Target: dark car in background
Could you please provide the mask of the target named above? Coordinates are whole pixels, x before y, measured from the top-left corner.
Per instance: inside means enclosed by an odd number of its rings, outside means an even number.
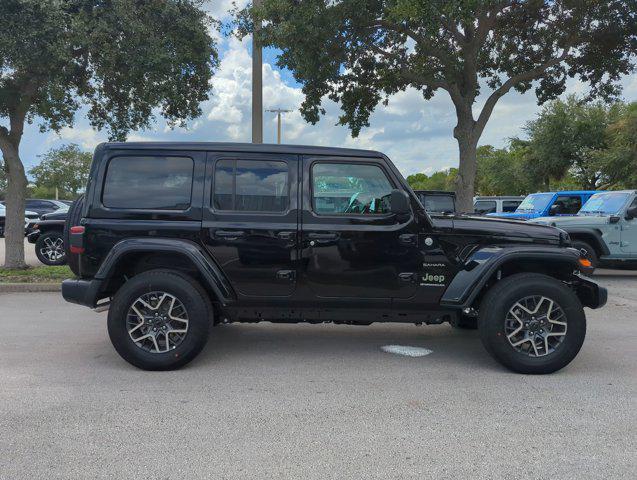
[[[35,251],[36,255],[41,262],[46,265],[61,265],[66,264],[66,255],[64,245],[64,227],[68,210],[59,210],[59,211],[43,215],[40,220],[33,227],[33,231],[28,234],[27,238],[30,243],[35,244]]]
[[[431,214],[452,214],[456,212],[455,199],[455,192],[434,190],[415,190],[414,192],[427,212]]]
[[[54,212],[60,210],[68,210],[69,205],[64,202],[59,200],[43,199],[27,199],[25,202],[25,209],[36,212],[41,216],[45,214]]]

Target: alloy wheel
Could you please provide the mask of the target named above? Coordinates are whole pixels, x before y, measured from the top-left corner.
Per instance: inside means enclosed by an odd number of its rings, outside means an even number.
[[[505,333],[511,346],[520,353],[533,357],[541,357],[553,353],[564,341],[567,331],[567,320],[563,310],[555,301],[545,296],[529,296],[516,301],[508,312],[505,319]]]
[[[62,237],[46,237],[43,242],[44,245],[40,248],[40,254],[45,258],[52,262],[56,262],[61,259],[65,256],[65,251]]]
[[[126,320],[128,333],[132,341],[140,348],[150,353],[165,353],[174,349],[183,342],[187,334],[189,321],[186,309],[182,302],[174,296],[166,292],[154,291],[138,297],[130,306]]]

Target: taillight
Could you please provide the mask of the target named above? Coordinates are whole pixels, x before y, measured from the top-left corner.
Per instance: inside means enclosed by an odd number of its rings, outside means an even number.
[[[85,231],[85,226],[72,226],[69,231],[70,231],[70,242],[69,249],[71,253],[76,254],[80,254],[84,253],[83,240],[83,235]]]

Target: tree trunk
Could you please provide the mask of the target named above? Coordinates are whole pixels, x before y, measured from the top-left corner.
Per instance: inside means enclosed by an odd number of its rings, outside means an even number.
[[[6,208],[5,229],[5,252],[4,267],[11,269],[26,268],[24,251],[25,215],[25,198],[27,181],[24,168],[19,156],[19,141],[14,141],[8,136],[0,134],[0,149],[3,154],[8,182],[5,203]]]
[[[470,213],[474,211],[473,203],[473,199],[475,192],[475,182],[477,170],[477,140],[471,130],[457,127],[454,131],[454,135],[458,142],[459,150],[459,163],[458,174],[456,180],[456,206],[458,211]]]

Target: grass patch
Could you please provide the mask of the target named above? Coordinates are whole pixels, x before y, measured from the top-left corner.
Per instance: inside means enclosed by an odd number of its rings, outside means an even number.
[[[33,267],[21,270],[17,270],[0,268],[0,283],[58,283],[65,279],[75,277],[67,265],[62,266],[49,266]]]

